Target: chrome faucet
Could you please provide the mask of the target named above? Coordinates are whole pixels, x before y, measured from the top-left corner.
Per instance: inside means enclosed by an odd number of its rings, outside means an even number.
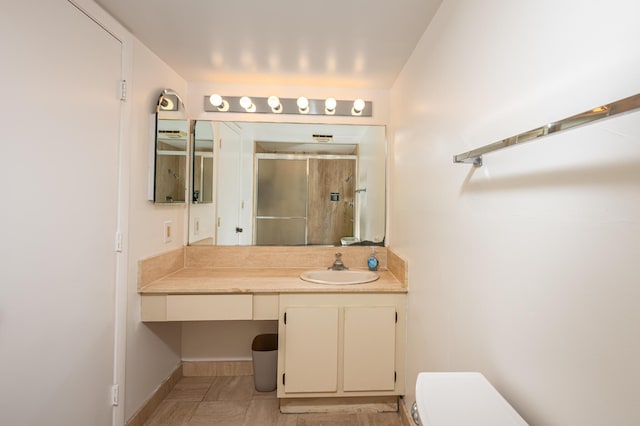
[[[328,268],[328,269],[336,271],[348,270],[349,268],[345,266],[342,260],[342,253],[338,252],[335,254],[335,258],[334,262],[331,267]]]

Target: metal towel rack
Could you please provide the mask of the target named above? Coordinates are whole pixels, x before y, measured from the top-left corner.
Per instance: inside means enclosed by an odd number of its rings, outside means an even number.
[[[470,163],[477,167],[483,166],[483,155],[494,151],[518,144],[524,143],[572,128],[589,124],[599,120],[640,109],[640,94],[635,95],[604,105],[600,106],[584,112],[531,130],[484,146],[467,152],[456,155],[453,158],[454,163]]]

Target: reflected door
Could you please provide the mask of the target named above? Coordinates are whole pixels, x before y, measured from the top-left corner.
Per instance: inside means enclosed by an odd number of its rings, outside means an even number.
[[[242,207],[241,190],[242,179],[241,170],[241,136],[223,123],[220,127],[220,139],[218,169],[217,214],[217,220],[216,245],[240,245],[240,212]]]

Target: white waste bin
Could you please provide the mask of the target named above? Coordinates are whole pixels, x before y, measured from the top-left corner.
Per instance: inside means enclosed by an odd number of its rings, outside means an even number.
[[[256,390],[262,392],[270,392],[275,390],[277,386],[277,370],[278,338],[278,334],[262,334],[256,336],[252,343],[252,353],[254,376],[254,382]]]

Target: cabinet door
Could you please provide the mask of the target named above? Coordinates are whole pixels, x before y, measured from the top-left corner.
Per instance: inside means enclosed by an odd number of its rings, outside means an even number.
[[[285,393],[304,392],[337,392],[338,362],[338,307],[294,307],[286,309],[284,370],[285,378],[284,389]]]
[[[396,309],[392,306],[382,307],[344,307],[344,391],[374,391],[393,390],[395,386],[395,339]]]

